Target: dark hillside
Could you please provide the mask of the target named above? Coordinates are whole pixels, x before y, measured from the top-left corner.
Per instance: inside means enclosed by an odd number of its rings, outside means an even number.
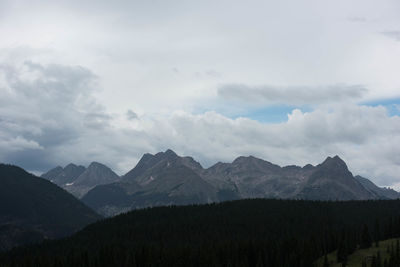
[[[48,242],[39,246],[16,249],[0,258],[0,263],[16,266],[33,266],[32,262],[40,263],[40,266],[257,266],[311,266],[315,260],[326,253],[346,246],[346,253],[350,254],[365,238],[365,228],[371,240],[397,236],[400,232],[400,200],[331,202],[253,199],[197,206],[161,207],[134,211],[92,224],[72,237],[63,240]]]
[[[0,164],[0,250],[9,248],[13,246],[33,241],[50,238],[57,238],[65,236],[72,233],[97,220],[101,217],[70,194],[49,181],[35,176],[18,167],[9,165]]]

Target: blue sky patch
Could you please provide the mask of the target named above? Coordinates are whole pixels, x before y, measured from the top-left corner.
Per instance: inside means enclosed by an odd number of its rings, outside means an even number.
[[[382,106],[386,108],[388,112],[389,116],[400,116],[400,98],[395,98],[393,99],[387,99],[374,101],[362,103],[364,105],[375,107],[378,106]]]
[[[288,119],[288,114],[292,113],[293,109],[299,109],[303,112],[313,111],[310,107],[301,107],[281,105],[272,106],[254,109],[250,109],[245,112],[228,116],[234,119],[239,117],[243,117],[258,121],[264,123],[277,123],[286,122]]]

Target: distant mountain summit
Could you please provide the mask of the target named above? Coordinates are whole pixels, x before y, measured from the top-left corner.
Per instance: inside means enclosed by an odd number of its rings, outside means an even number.
[[[43,174],[41,177],[49,180],[63,188],[79,198],[85,194],[91,189],[98,185],[101,185],[115,182],[119,180],[119,176],[108,167],[103,164],[96,162],[92,162],[87,168],[73,164],[68,164],[65,168],[57,167]]]
[[[398,198],[400,194],[393,190],[379,188],[370,181],[354,177],[347,167],[346,163],[338,156],[326,158],[324,162],[316,166],[309,164],[303,167],[293,165],[282,167],[261,159],[252,156],[236,158],[232,163],[217,163],[209,168],[205,169],[191,157],[181,157],[171,150],[154,154],[145,154],[135,167],[124,175],[119,182],[94,187],[82,199],[86,204],[102,214],[108,216],[133,209],[155,206],[171,205],[195,204],[249,198],[311,199],[309,200],[354,200],[377,199]]]
[[[179,157],[176,153],[171,150],[154,154],[145,154],[134,168],[122,177],[121,181],[116,183],[96,187],[87,193],[82,199],[83,202],[93,207],[100,212],[109,216],[114,214],[133,209],[146,207],[168,205],[177,205],[218,202],[217,191],[213,186],[203,179],[197,171],[203,170],[200,164],[196,162],[190,157]]]
[[[322,163],[315,167],[306,181],[301,190],[297,195],[297,198],[303,199],[320,200],[354,200],[377,199],[381,197],[379,195],[373,194],[354,178],[352,174],[348,169],[346,164],[342,159],[337,156],[333,157],[334,158],[329,157]]]
[[[114,172],[109,168],[103,164],[96,162],[92,162],[84,172],[70,185],[65,188],[80,199],[84,195],[91,189],[98,185],[109,184],[118,181],[120,177]]]
[[[0,250],[8,249],[14,246],[38,241],[50,238],[58,238],[72,233],[101,218],[101,217],[70,194],[47,180],[37,177],[16,166],[0,164]]]
[[[63,168],[59,166],[55,168],[50,170],[42,175],[41,176],[41,177],[51,181],[52,182],[62,187],[72,183],[84,172],[86,168],[82,166],[78,166],[74,164],[70,163],[72,164],[68,164],[65,168]]]

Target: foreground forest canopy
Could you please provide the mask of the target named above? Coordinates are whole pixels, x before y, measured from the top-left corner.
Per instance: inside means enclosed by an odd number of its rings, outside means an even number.
[[[382,200],[335,202],[253,199],[255,200],[243,200],[213,204],[176,207],[158,207],[134,211],[92,224],[73,236],[62,240],[50,241],[37,245],[13,249],[0,255],[0,266],[289,266],[313,266],[318,258],[337,250],[336,256],[341,261],[346,261],[346,257],[359,248],[369,247],[379,240],[398,237],[400,233],[400,200]]]

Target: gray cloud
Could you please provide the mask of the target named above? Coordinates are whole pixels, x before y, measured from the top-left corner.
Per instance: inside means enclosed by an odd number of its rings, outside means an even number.
[[[112,119],[113,118],[109,115],[105,113],[96,112],[96,113],[91,112],[84,115],[84,122],[85,126],[95,129],[100,130],[105,128],[110,127],[110,123]]]
[[[126,116],[128,120],[134,120],[138,118],[138,115],[133,111],[129,109],[126,113]]]
[[[347,20],[351,22],[360,23],[362,23],[367,22],[367,18],[363,17],[355,16],[351,16],[353,17],[348,17]]]
[[[10,64],[4,64],[0,66],[0,161],[15,164],[34,172],[43,172],[57,165],[64,165],[73,162],[85,165],[92,161],[104,162],[118,171],[130,169],[141,155],[147,151],[153,151],[152,140],[147,133],[129,128],[121,128],[114,125],[119,118],[109,114],[102,105],[98,104],[93,95],[97,90],[97,77],[89,69],[79,66],[72,66],[56,64],[44,64],[28,61],[20,63]],[[135,114],[131,109],[127,114],[131,119]]]
[[[79,66],[44,65],[28,61],[17,65],[8,65],[4,64],[0,66],[0,72],[4,79],[0,88],[0,98],[2,102],[0,106],[0,126],[1,146],[0,161],[11,160],[16,163],[37,162],[37,167],[48,166],[59,156],[52,154],[54,148],[75,142],[85,131],[85,127],[91,126],[95,123],[105,125],[104,118],[108,118],[107,114],[103,114],[101,108],[90,95],[95,90],[96,76],[89,70]],[[41,153],[41,157],[34,156],[34,152]],[[31,155],[36,158],[27,159]],[[43,161],[39,165],[38,161]]]
[[[292,105],[315,104],[332,103],[350,100],[359,100],[368,91],[363,85],[335,85],[320,87],[307,86],[287,87],[264,86],[254,87],[241,84],[228,84],[219,87],[217,92],[219,97],[225,99],[235,100],[243,102],[249,102],[257,104],[287,104]]]
[[[400,31],[387,31],[383,32],[380,32],[384,35],[397,41],[400,41]]]

